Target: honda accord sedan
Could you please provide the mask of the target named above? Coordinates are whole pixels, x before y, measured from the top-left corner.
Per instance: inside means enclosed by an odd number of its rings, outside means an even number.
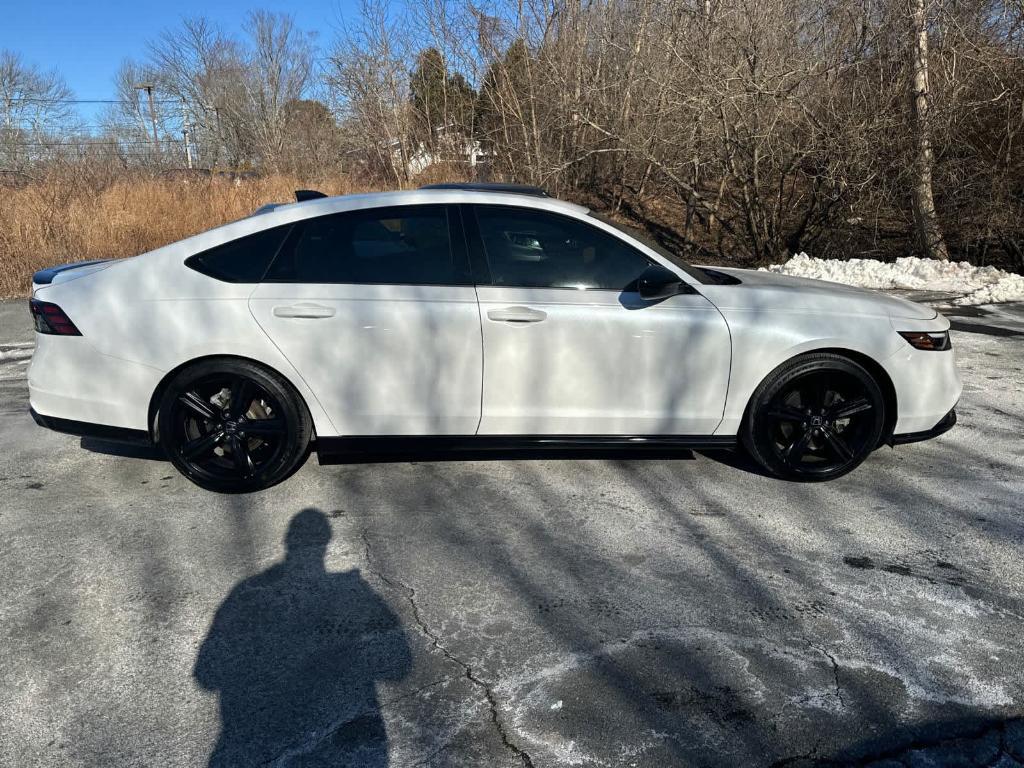
[[[859,466],[876,448],[935,437],[952,427],[961,390],[946,320],[930,308],[879,293],[765,272],[692,266],[650,239],[535,188],[506,185],[441,185],[413,191],[334,197],[303,191],[296,203],[264,206],[254,215],[132,258],[66,265],[36,273],[30,302],[37,338],[29,375],[31,413],[40,425],[67,433],[156,443],[183,475],[204,488],[222,492],[255,492],[288,478],[314,450],[322,463],[389,452],[511,451],[606,448],[627,451],[728,448],[744,449],[769,475],[792,480],[831,480]]]

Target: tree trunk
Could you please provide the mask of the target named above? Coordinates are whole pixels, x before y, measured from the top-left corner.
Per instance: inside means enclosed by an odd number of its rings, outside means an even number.
[[[911,65],[911,90],[910,97],[915,146],[913,201],[913,210],[918,239],[926,257],[948,261],[949,255],[936,213],[932,184],[933,155],[929,122],[930,100],[928,77],[928,35],[925,0],[909,0],[910,6],[912,42]]]

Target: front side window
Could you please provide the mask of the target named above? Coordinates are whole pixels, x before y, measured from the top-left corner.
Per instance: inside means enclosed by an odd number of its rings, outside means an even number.
[[[476,214],[493,284],[501,286],[614,290],[619,291],[632,290],[636,280],[651,263],[642,253],[615,237],[583,222],[564,216],[539,210],[493,206],[476,206]]]
[[[447,211],[444,206],[425,205],[372,209],[327,215],[301,222],[267,274],[268,281],[308,283],[404,284],[446,285],[466,283],[465,277],[454,263],[450,241]]]

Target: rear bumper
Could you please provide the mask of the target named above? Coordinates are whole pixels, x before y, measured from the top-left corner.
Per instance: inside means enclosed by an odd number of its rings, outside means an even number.
[[[30,414],[37,425],[61,433],[118,442],[151,444],[150,436],[146,431],[114,426],[77,421],[42,415],[30,407]]]
[[[100,353],[83,337],[67,337],[36,333],[36,346],[28,370],[29,406],[48,419],[110,426],[145,432],[149,430],[148,411],[151,397],[163,375],[160,370]]]
[[[893,446],[923,441],[937,437],[949,431],[957,422],[957,416],[954,408],[948,412],[935,426],[927,430],[917,432],[893,435],[889,440],[889,444]]]

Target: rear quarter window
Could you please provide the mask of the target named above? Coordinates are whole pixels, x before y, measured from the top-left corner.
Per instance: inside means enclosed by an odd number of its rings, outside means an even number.
[[[288,235],[292,225],[286,225],[265,230],[233,240],[189,257],[185,262],[186,266],[215,279],[232,283],[256,283],[260,282]]]

